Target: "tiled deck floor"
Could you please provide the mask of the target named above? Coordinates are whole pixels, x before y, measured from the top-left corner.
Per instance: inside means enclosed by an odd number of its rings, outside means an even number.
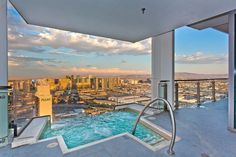
[[[222,100],[215,103],[207,103],[204,108],[187,108],[176,111],[177,129],[177,135],[181,137],[181,141],[177,142],[175,146],[175,153],[174,157],[236,157],[236,133],[233,133],[227,130],[227,100]],[[135,141],[127,137],[120,137],[106,142],[64,155],[67,157],[165,157],[170,156],[166,154],[167,147],[157,152],[153,152]],[[63,156],[59,146],[52,148],[47,148],[47,144],[58,141],[53,140],[32,145],[25,146],[14,149],[10,149],[10,147],[0,148],[0,157],[59,157]],[[168,130],[170,130],[169,118],[167,112],[160,115],[150,118],[150,120]]]
[[[227,130],[227,124],[228,100],[222,100],[214,103],[208,103],[199,108],[189,108],[181,109],[175,112],[177,123],[177,135],[183,139],[175,144],[175,149],[174,147],[176,153],[174,157],[232,157],[236,157],[236,133],[233,133]],[[170,123],[168,115],[165,113],[160,115],[156,119],[151,121],[168,130],[170,130]],[[157,156],[163,157],[167,156],[166,153],[166,149],[162,149],[160,153],[159,151]]]
[[[101,144],[88,147],[81,150],[72,152],[64,155],[64,157],[145,157],[143,156],[150,157],[155,157],[155,153],[150,150],[127,136],[123,136],[112,140],[101,143]],[[12,149],[9,147],[1,148],[0,151],[0,157],[63,157],[63,155],[59,146],[52,148],[47,148],[47,145],[51,143],[57,143],[57,140],[50,140],[52,141],[43,142],[31,145],[24,146]]]
[[[28,145],[12,149],[8,146],[0,149],[0,157],[61,157],[63,156],[61,150],[59,146],[52,148],[47,148],[47,145],[50,143],[57,142],[57,140],[53,140],[45,142],[44,142],[31,145]]]

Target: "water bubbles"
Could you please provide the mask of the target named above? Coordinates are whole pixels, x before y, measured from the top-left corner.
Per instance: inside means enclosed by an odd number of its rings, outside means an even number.
[[[133,112],[118,111],[120,112],[112,112],[94,116],[86,116],[78,118],[69,118],[61,120],[51,125],[51,129],[49,126],[42,134],[41,139],[47,138],[55,136],[62,135],[68,148],[72,148],[99,140],[123,133],[131,131],[138,114]],[[162,138],[153,132],[153,131],[147,128],[140,124],[139,123],[135,136],[148,143],[152,144]]]

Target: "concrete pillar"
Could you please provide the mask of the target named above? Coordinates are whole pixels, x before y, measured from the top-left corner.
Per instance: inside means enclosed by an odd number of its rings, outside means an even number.
[[[152,99],[153,99],[159,96],[158,89],[158,85],[160,81],[164,80],[168,81],[168,88],[167,97],[168,101],[174,105],[174,63],[175,65],[174,58],[174,31],[172,31],[152,38],[152,74],[151,78],[152,86]]]
[[[8,132],[8,92],[7,88],[8,82],[8,58],[7,31],[7,0],[0,0],[0,147],[5,145],[9,142],[7,142]]]
[[[236,131],[236,101],[235,96],[236,94],[234,90],[235,90],[236,86],[236,12],[232,12],[229,16],[229,73],[229,98],[228,117],[228,122],[229,122],[228,126],[230,130],[235,131]]]

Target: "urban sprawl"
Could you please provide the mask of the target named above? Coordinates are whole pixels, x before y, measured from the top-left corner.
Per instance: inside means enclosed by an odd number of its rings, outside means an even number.
[[[9,113],[11,120],[17,120],[19,123],[36,116],[47,115],[51,115],[53,119],[72,117],[87,115],[94,115],[112,111],[115,106],[134,103],[147,104],[151,99],[151,83],[150,78],[124,77],[98,77],[93,75],[85,76],[75,76],[71,75],[64,78],[56,79],[49,78],[32,80],[15,80],[9,81],[9,84],[12,88],[9,94]],[[179,86],[178,92],[179,94],[179,103],[183,106],[196,104],[196,81],[190,81],[186,82],[182,81],[183,82],[178,82]],[[210,81],[201,81],[201,102],[205,102],[211,99],[212,86]],[[227,97],[227,80],[219,80],[215,82],[216,98],[219,99]]]

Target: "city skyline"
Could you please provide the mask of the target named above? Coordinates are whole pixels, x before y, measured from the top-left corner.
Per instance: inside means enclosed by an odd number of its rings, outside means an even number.
[[[151,57],[150,53],[151,41],[150,39],[135,43],[131,43],[76,33],[69,32],[53,29],[29,25],[26,24],[13,7],[9,3],[8,10],[8,17],[9,23],[8,34],[9,42],[9,78],[12,79],[37,78],[48,77],[61,77],[65,75],[86,75],[90,74],[99,75],[139,75],[150,74],[151,68]],[[227,54],[228,48],[227,35],[212,29],[200,31],[185,27],[176,30],[175,36],[176,35],[175,55],[176,61],[176,72],[185,72],[209,74],[227,74]]]

